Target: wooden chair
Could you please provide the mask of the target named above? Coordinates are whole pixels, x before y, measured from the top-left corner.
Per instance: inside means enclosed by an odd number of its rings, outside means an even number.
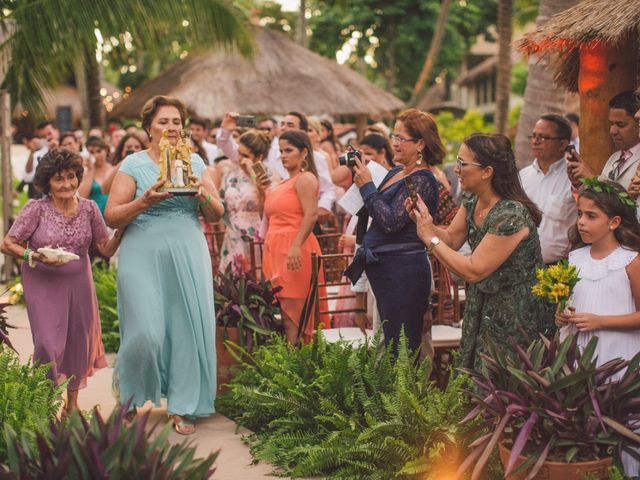
[[[460,324],[462,319],[461,315],[464,307],[464,294],[461,296],[460,284],[446,267],[434,257],[430,258],[435,287],[431,299],[431,314],[432,324],[426,328],[431,328],[431,338],[434,356],[433,363],[432,377],[441,388],[445,388],[449,378],[449,369],[453,356],[453,352],[459,348],[461,340],[462,331]]]
[[[323,335],[327,341],[336,341],[341,338],[354,343],[358,343],[374,333],[370,330],[366,330],[365,320],[366,312],[366,295],[362,304],[354,308],[337,308],[337,300],[357,299],[356,293],[340,294],[340,287],[351,284],[343,274],[344,270],[352,258],[352,254],[327,254],[319,255],[312,253],[312,286],[315,290],[317,300],[315,306],[316,319],[322,316],[329,315],[333,324],[333,315],[340,313],[357,313],[358,327],[350,328],[329,328],[323,330]],[[324,274],[324,281],[320,280],[322,270]]]
[[[215,232],[215,228],[214,224],[201,220],[201,223],[207,246],[210,256],[210,260],[212,269],[213,277],[215,278],[218,269],[219,261],[219,250],[216,245],[215,237],[214,236]]]
[[[430,260],[432,268],[432,273],[435,287],[431,296],[430,302],[433,324],[450,325],[457,325],[461,322],[464,305],[464,284],[461,285],[447,268],[434,256],[430,256]],[[461,287],[463,291],[461,296]]]
[[[259,280],[262,276],[262,264],[264,241],[262,240],[251,240],[250,245],[250,271],[254,278]]]
[[[339,247],[339,243],[340,237],[344,234],[340,233],[331,233],[327,234],[317,235],[316,237],[321,248],[323,254],[338,254],[342,253]]]
[[[220,221],[216,223],[215,222],[214,227],[213,238],[215,242],[218,252],[222,252],[222,247],[226,231],[226,225],[221,221]]]

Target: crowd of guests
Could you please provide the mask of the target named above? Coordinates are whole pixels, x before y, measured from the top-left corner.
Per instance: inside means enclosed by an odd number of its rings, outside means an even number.
[[[593,335],[600,336],[599,363],[616,356],[630,357],[640,349],[640,316],[635,309],[640,297],[640,228],[635,201],[640,195],[639,103],[633,91],[612,97],[609,111],[610,135],[617,149],[599,175],[581,158],[577,115],[542,114],[529,136],[534,163],[518,171],[510,139],[498,134],[473,134],[463,141],[453,168],[441,168],[447,151],[433,116],[412,108],[397,116],[390,132],[374,127],[361,138],[350,166],[339,158],[346,148],[337,140],[332,123],[290,111],[280,119],[262,118],[252,130],[238,127],[238,112],[228,112],[214,130],[206,120],[188,116],[179,99],[154,96],[143,108],[141,130],[90,131],[86,142],[76,131],[60,135],[51,123],[43,123],[26,143],[31,152],[23,179],[33,200],[29,202],[4,240],[3,251],[23,259],[24,288],[38,358],[54,362],[53,376],[72,376],[66,409],[76,408],[77,391],[94,370],[104,365],[99,323],[87,254],[91,245],[107,258],[119,249],[118,298],[122,340],[113,381],[123,400],[133,398],[132,408],[165,397],[177,431],[188,434],[195,430],[194,418],[212,414],[216,387],[211,253],[202,231],[221,220],[226,228],[217,268],[249,271],[252,243],[263,240],[262,264],[264,276],[277,286],[286,338],[293,344],[310,339],[316,327],[343,326],[353,319],[335,317],[334,325],[314,316],[311,253],[322,253],[316,236],[328,225],[344,233],[339,245],[355,253],[346,273],[356,293],[370,292],[375,301],[371,313],[381,321],[384,339],[396,346],[403,330],[411,349],[418,349],[429,326],[429,301],[433,280],[431,261],[467,282],[462,336],[460,366],[479,368],[486,337],[500,340],[509,351],[512,340],[523,345],[540,333],[552,335],[558,327],[578,334],[581,346]],[[187,121],[194,149],[192,163],[197,196],[181,198],[162,191],[158,176],[159,142],[165,129],[174,145]],[[581,277],[570,309],[557,313],[553,306],[532,294],[537,269],[566,258],[579,268]],[[83,262],[55,266],[36,251],[44,245],[58,245],[80,256]],[[338,201],[349,189],[358,192],[362,207],[352,216],[342,211]],[[384,178],[374,179],[370,162],[384,168]],[[51,304],[61,304],[58,320],[51,322]],[[89,293],[75,295],[80,282]],[[71,293],[58,295],[62,285]]]

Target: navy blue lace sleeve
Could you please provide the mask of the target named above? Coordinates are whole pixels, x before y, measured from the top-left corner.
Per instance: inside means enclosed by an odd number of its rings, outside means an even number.
[[[395,189],[394,195],[390,198],[379,192],[372,183],[363,185],[361,192],[369,215],[382,229],[386,234],[397,232],[403,229],[411,220],[404,206],[405,201],[409,194],[404,181],[400,180],[399,188]],[[416,190],[427,206],[432,216],[436,214],[438,202],[438,192],[437,181],[431,172],[426,170],[420,170],[410,175]]]

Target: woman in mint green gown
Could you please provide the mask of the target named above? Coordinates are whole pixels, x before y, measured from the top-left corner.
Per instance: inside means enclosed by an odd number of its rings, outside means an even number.
[[[216,379],[215,324],[213,298],[213,281],[208,249],[198,218],[200,212],[207,221],[218,221],[224,210],[201,157],[191,155],[193,174],[200,190],[196,196],[173,196],[156,190],[163,184],[157,181],[160,171],[157,161],[160,155],[158,143],[164,130],[168,130],[170,142],[175,145],[184,120],[185,110],[177,99],[157,96],[151,99],[142,110],[143,126],[151,135],[150,149],[135,153],[124,160],[112,186],[105,214],[107,222],[112,226],[127,227],[121,243],[118,264],[118,308],[120,319],[121,344],[117,357],[113,383],[122,402],[133,399],[132,409],[152,400],[157,406],[163,396],[167,399],[167,409],[179,433],[190,434],[196,430],[192,418],[211,415],[214,411]]]

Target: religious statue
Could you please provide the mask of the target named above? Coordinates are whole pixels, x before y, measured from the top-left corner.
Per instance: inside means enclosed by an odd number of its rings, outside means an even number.
[[[164,129],[162,138],[159,143],[160,153],[160,175],[157,180],[165,179],[165,183],[158,191],[168,192],[177,195],[195,195],[197,192],[197,187],[193,186],[190,178],[193,174],[191,160],[192,146],[190,138],[185,130],[181,130],[179,139],[176,145],[172,146],[168,138],[168,130]]]

